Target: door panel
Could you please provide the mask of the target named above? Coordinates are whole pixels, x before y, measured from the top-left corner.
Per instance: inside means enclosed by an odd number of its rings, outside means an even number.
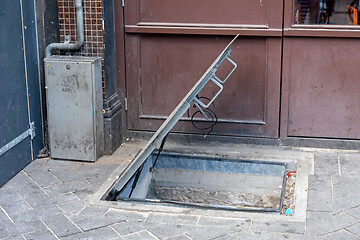
[[[22,6],[22,1],[6,0],[0,1],[0,32],[5,33],[0,35],[0,58],[1,62],[0,67],[0,113],[0,149],[4,146],[26,131],[29,127],[30,122],[34,121],[36,126],[36,136],[31,142],[30,135],[4,154],[0,155],[0,186],[2,185],[30,162],[33,160],[33,156],[42,148],[42,132],[41,109],[39,89],[38,66],[34,4],[34,1],[25,1]],[[30,116],[30,109],[34,109],[32,113]]]
[[[139,23],[177,23],[184,24],[182,23],[211,24],[238,24],[261,25],[268,25],[268,19],[269,1],[259,1],[247,0],[243,1],[231,0],[224,4],[224,2],[215,0],[200,0],[196,1],[190,0],[185,0],[181,1],[175,0],[155,0],[151,1],[143,0],[138,1],[138,7],[140,14]]]
[[[359,40],[355,39],[329,38],[294,38],[286,40],[287,61],[284,65],[289,84],[288,111],[288,122],[287,131],[288,136],[301,136],[335,138],[348,138],[355,139],[360,137],[360,130],[358,127],[360,124],[360,95],[358,94],[360,87],[360,83],[358,80],[358,64],[355,60],[354,50],[360,47]]]
[[[233,1],[225,3],[217,1],[187,1],[159,0],[152,2],[138,0],[125,2],[125,36],[127,99],[128,106],[127,119],[127,126],[129,130],[142,130],[155,131],[161,124],[214,60],[236,33],[242,34],[232,46],[231,57],[239,66],[225,84],[224,90],[215,101],[217,116],[219,120],[212,133],[222,135],[270,137],[278,138],[281,61],[281,57],[282,1],[262,1],[258,2],[250,1]],[[189,118],[185,115],[172,131],[189,133],[198,132],[190,123]],[[205,89],[203,94],[209,98],[214,94],[215,89]],[[226,72],[226,65],[222,71]]]
[[[360,83],[358,79],[358,57],[356,51],[359,47],[359,27],[348,21],[349,15],[345,10],[350,2],[340,1],[335,3],[333,11],[319,13],[329,21],[325,24],[321,19],[311,19],[311,14],[304,12],[299,16],[300,10],[297,3],[306,1],[285,1],[284,23],[283,68],[281,119],[281,137],[306,137],[344,139],[360,139],[360,131],[358,127],[360,123],[360,99],[359,95]],[[311,0],[312,4],[320,1]]]

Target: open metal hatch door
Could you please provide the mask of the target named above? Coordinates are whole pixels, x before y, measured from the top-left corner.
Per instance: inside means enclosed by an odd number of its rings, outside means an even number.
[[[156,148],[163,140],[174,126],[190,107],[193,103],[205,117],[206,119],[207,117],[203,110],[204,109],[208,108],[221,92],[223,89],[223,85],[234,71],[238,65],[229,58],[231,50],[230,48],[231,44],[235,41],[238,36],[238,34],[226,47],[197,82],[177,106],[148,142],[145,147],[141,150],[121,177],[119,181],[115,185],[113,189],[114,190],[119,192],[143,164],[147,158],[151,155]],[[219,88],[218,92],[206,104],[199,99],[198,95],[210,81]],[[216,72],[219,67],[226,59],[233,67],[227,76],[222,80],[216,76]]]

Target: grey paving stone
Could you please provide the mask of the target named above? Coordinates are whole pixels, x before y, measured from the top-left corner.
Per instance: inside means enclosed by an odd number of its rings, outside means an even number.
[[[138,221],[143,222],[148,214],[138,213],[134,213],[129,211],[125,211],[111,210],[113,211],[109,211],[104,215],[95,215],[97,214],[91,215],[90,213],[87,215],[82,214],[70,216],[70,219],[76,223],[79,227],[85,231],[86,231],[97,228],[102,227],[108,226],[113,224],[122,222],[127,221]]]
[[[33,209],[28,205],[21,197],[18,193],[14,193],[14,194],[6,196],[2,196],[0,199],[0,205],[10,216],[10,217],[14,214],[21,212],[25,212]]]
[[[264,231],[273,232],[292,233],[296,233],[301,234],[305,232],[305,223],[301,222],[281,221],[282,222],[278,221],[277,222],[273,221],[255,220],[254,219],[250,230],[252,231],[259,232]]]
[[[61,214],[61,211],[55,206],[51,206],[53,207],[41,208],[33,209],[28,211],[16,213],[11,216],[13,220],[15,223],[25,221],[29,221],[42,220],[43,218],[55,215]]]
[[[125,222],[118,223],[111,226],[114,230],[115,230],[122,236],[141,231],[150,229],[153,230],[153,229],[158,227],[160,224],[151,223],[134,221],[123,221]],[[165,234],[165,237],[167,237],[171,234],[167,234],[164,230],[164,232],[161,232],[161,234]],[[178,233],[183,233],[186,231],[181,231]],[[162,226],[159,227],[162,229],[164,229],[160,227]],[[172,234],[175,235],[176,233]],[[159,237],[158,235],[155,236]]]
[[[181,235],[177,235],[173,237],[166,239],[169,240],[191,240],[191,238],[190,238],[184,234],[179,234]]]
[[[306,234],[310,236],[318,236],[326,234],[334,231],[333,226],[333,216],[331,213],[325,212],[309,212],[308,210],[307,215],[306,230]]]
[[[146,218],[146,222],[164,223],[169,224],[180,224],[195,225],[197,222],[199,218],[199,216],[183,215],[176,214],[158,213],[151,213],[147,219]]]
[[[70,235],[77,233],[82,232],[81,230],[70,221],[64,215],[60,214],[59,215],[49,216],[44,218],[43,221],[55,234],[58,237],[62,237]]]
[[[348,195],[353,193],[353,192],[357,190],[358,187],[348,183],[344,178],[341,178],[343,182],[339,182],[339,183],[333,185],[333,194],[334,198],[344,197]]]
[[[61,181],[48,171],[46,164],[42,162],[43,163],[39,164],[39,160],[35,160],[35,161],[28,165],[24,170],[38,185],[42,187],[46,187],[57,184],[61,183]]]
[[[0,228],[0,239],[5,238],[11,238],[21,234],[24,234],[42,230],[46,230],[46,227],[41,221],[38,220],[34,221],[26,221],[18,222],[15,224],[9,224],[1,223]]]
[[[88,205],[83,209],[79,215],[80,216],[88,217],[86,216],[94,217],[94,216],[98,217],[102,217],[108,212],[109,208],[107,207],[96,206],[92,206]]]
[[[355,224],[351,226],[345,228],[345,229],[359,237],[360,237],[360,223],[356,223],[358,224]]]
[[[33,182],[31,180],[23,171],[21,171],[17,174],[6,183],[7,186],[12,188],[15,189],[19,188],[23,188],[23,186],[32,185],[37,187],[37,185]]]
[[[356,223],[360,222],[360,220],[349,215],[345,213],[340,213],[334,216],[334,230],[337,231],[343,228],[348,227]]]
[[[118,166],[118,164],[101,164],[98,162],[94,163],[96,164],[84,165],[81,169],[81,170],[80,174],[93,185],[96,186],[101,186],[104,182],[109,176]]]
[[[289,235],[288,233],[284,233],[266,232],[256,232],[252,234],[257,238],[255,239],[268,240],[272,240],[276,239],[277,240],[286,239],[290,239]]]
[[[139,239],[144,240],[158,240],[158,238],[157,238],[152,234],[145,230],[140,232],[130,234],[123,237],[126,240],[141,240]]]
[[[199,220],[197,225],[200,226],[207,226],[207,227],[211,226],[229,228],[234,228],[244,230],[248,230],[250,226],[251,222],[251,220],[249,219],[229,218],[210,217],[206,216],[201,216]]]
[[[46,230],[38,231],[26,234],[23,235],[26,240],[55,240],[57,239],[48,229],[44,229]]]
[[[340,164],[341,172],[343,176],[353,176],[357,178],[360,176],[360,154],[356,153],[354,154],[341,154],[339,155],[340,159]]]
[[[74,215],[69,217],[74,223],[84,231],[87,231],[98,228],[109,226],[115,223],[121,222],[124,220],[112,219],[102,217],[92,216],[94,217],[84,216],[86,217],[82,216]]]
[[[333,211],[332,206],[333,208],[332,199],[332,194],[331,189],[329,189],[325,191],[323,190],[309,190],[308,193],[308,200],[307,204],[308,210],[313,211],[320,211],[331,212]]]
[[[249,240],[259,240],[253,234],[255,233],[247,231],[246,231],[242,230],[244,231],[241,231],[233,233],[223,236],[216,238],[216,240]]]
[[[115,209],[110,209],[105,215],[106,218],[115,218],[119,220],[126,221],[132,221],[143,222],[149,215],[149,213],[139,212],[130,211]]]
[[[49,167],[49,171],[54,175],[62,182],[64,183],[76,181],[83,178],[83,177],[79,172],[84,163],[80,162],[63,161],[57,160],[52,160],[54,161],[58,161],[57,163],[53,163],[52,166]]]
[[[59,204],[68,203],[66,202],[71,202],[79,200],[79,199],[74,193],[70,192],[68,193],[64,193],[58,194],[54,193],[53,195],[50,195],[52,203],[56,205]]]
[[[6,215],[0,208],[0,223],[7,224],[12,224],[12,221],[9,218],[10,217],[6,216]]]
[[[15,198],[18,194],[16,190],[15,190],[11,187],[6,187],[9,185],[5,185],[0,188],[0,203],[1,203],[10,198],[15,196]]]
[[[315,165],[314,173],[317,175],[337,175],[339,174],[338,157],[338,153],[335,152],[331,153],[316,152],[314,155]]]
[[[23,191],[19,193],[21,195],[22,199],[26,201],[32,208],[38,208],[45,207],[54,206],[52,200],[49,195],[44,192],[43,190],[39,189],[35,190]]]
[[[189,225],[182,225],[162,224],[156,225],[152,224],[154,225],[149,227],[146,229],[153,233],[156,237],[162,240],[162,239],[166,239],[180,234],[187,234],[195,232],[196,230],[201,231],[204,227],[193,226]]]
[[[43,189],[52,196],[55,195],[67,193],[79,191],[89,190],[93,190],[93,186],[88,183],[85,179],[81,178],[82,179],[77,179],[70,182],[67,182],[51,186],[49,188]]]
[[[357,177],[349,176],[345,174],[346,175],[338,176],[332,176],[332,181],[333,185],[337,185],[338,184],[343,183],[347,184],[356,188],[360,188],[358,185],[359,178]]]
[[[99,239],[115,239],[120,237],[114,230],[109,227],[103,227],[105,228],[100,228],[88,231],[82,233],[78,233],[73,235],[61,238],[61,240],[80,240]]]
[[[346,213],[358,219],[360,219],[360,205],[359,207],[353,208],[346,211]]]
[[[334,198],[333,207],[333,213],[336,214],[337,214],[344,211],[350,211],[350,210],[359,206],[360,206],[360,201],[357,199],[360,199],[360,192],[354,192],[354,193],[344,196],[336,198]]]
[[[88,204],[80,200],[76,200],[74,201],[62,203],[56,206],[64,213],[64,214],[68,216],[75,215],[79,214],[87,205]]]
[[[75,196],[79,199],[83,201],[88,201],[95,192],[95,190],[93,189],[81,189],[83,190],[78,190],[73,192]]]
[[[190,237],[192,239],[197,240],[210,239],[214,239],[231,234],[232,233],[240,231],[240,230],[231,229],[216,227],[191,227],[193,228],[189,228],[186,232],[186,235]]]
[[[359,239],[359,238],[352,234],[344,230],[340,230],[340,231],[326,235],[318,237],[317,239],[322,240],[354,240]]]
[[[289,234],[288,232],[287,237],[288,235],[289,239],[294,240],[303,240],[316,239],[316,237],[314,236],[309,237],[308,235],[302,234]]]
[[[309,190],[317,190],[326,191],[330,189],[331,189],[331,176],[312,175],[311,175],[309,177]]]
[[[25,238],[21,235],[17,235],[19,236],[13,236],[10,238],[6,238],[1,240],[25,240]]]
[[[234,233],[217,238],[214,239],[219,240],[273,240],[290,239],[289,234],[285,233],[267,232],[254,232],[248,231],[242,230],[244,231]]]

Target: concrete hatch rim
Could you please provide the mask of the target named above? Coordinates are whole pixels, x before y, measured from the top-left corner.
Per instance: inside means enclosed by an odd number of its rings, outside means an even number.
[[[281,189],[279,199],[279,207],[277,208],[256,207],[244,206],[240,206],[218,205],[210,204],[192,203],[172,200],[160,199],[143,198],[129,197],[117,197],[115,201],[119,202],[119,201],[139,203],[146,203],[178,205],[182,206],[199,208],[219,210],[236,211],[258,212],[273,213],[280,213],[283,207],[284,193],[286,177],[286,173],[291,170],[288,169],[288,162],[271,161],[255,160],[251,160],[235,158],[223,158],[214,156],[202,155],[184,153],[180,153],[165,151],[167,152],[162,153],[162,158],[171,157],[180,157],[185,158],[190,161],[195,160],[216,161],[220,163],[227,162],[231,162],[241,164],[248,163],[256,165],[256,164],[263,165],[276,165],[283,166],[283,169],[280,175],[276,175],[277,177],[281,175],[282,179]],[[253,175],[266,176],[266,175],[271,176],[267,174],[252,173]],[[112,201],[106,198],[102,198],[107,201]],[[156,150],[152,155],[156,155],[157,154]],[[120,181],[121,177],[116,182]],[[227,172],[230,173],[236,173],[234,172]],[[116,186],[116,183],[113,185]],[[206,171],[205,169],[202,170]],[[122,191],[123,189],[119,190]]]

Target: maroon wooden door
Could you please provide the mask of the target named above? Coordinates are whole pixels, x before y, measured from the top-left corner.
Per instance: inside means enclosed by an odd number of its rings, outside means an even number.
[[[151,1],[139,0],[125,1],[124,14],[125,28],[125,45],[126,85],[127,111],[127,129],[153,131],[157,129],[227,44],[237,34],[241,35],[232,46],[231,57],[239,66],[226,83],[223,92],[215,101],[218,122],[212,133],[219,135],[249,136],[277,138],[279,126],[280,85],[281,67],[282,29],[282,0],[240,0],[217,1],[213,0],[155,0]],[[200,132],[191,125],[188,117],[184,116],[172,131],[187,133]],[[205,94],[214,94],[210,88]]]
[[[307,7],[304,0],[285,0],[284,42],[283,77],[282,95],[281,137],[302,137],[360,139],[360,106],[359,57],[357,53],[360,46],[360,26],[356,25],[360,21],[354,21],[353,14],[349,10],[352,1],[340,0],[321,0],[309,0],[313,4]],[[304,11],[305,7],[309,11]],[[319,12],[318,16],[314,13]]]

